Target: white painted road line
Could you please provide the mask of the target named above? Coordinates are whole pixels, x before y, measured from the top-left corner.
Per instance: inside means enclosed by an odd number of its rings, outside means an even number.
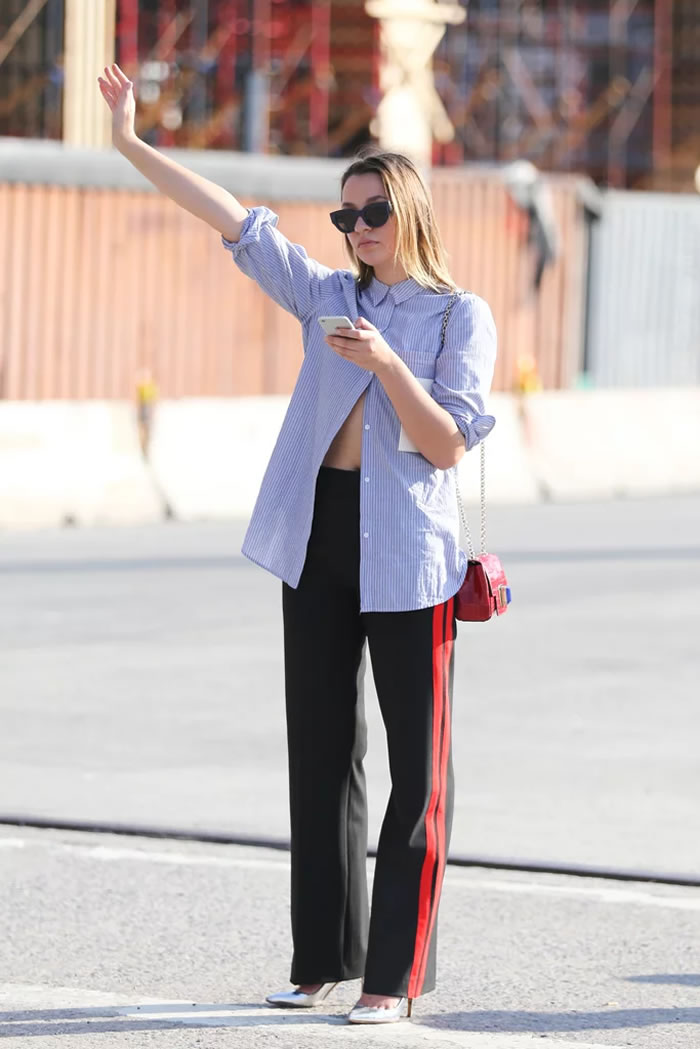
[[[663,894],[648,890],[574,883],[571,875],[557,876],[567,880],[568,884],[555,884],[551,882],[523,881],[475,878],[468,875],[474,868],[447,868],[445,877],[447,886],[468,891],[584,898],[603,903],[622,904],[694,912],[700,911],[700,894],[691,895],[688,888],[683,895],[670,895],[670,887],[664,887]],[[86,861],[113,862],[125,861],[186,866],[202,866],[277,871],[288,877],[289,863],[287,858],[274,859],[270,858],[214,855],[199,855],[193,852],[162,851],[96,844],[14,836],[0,839],[0,847],[15,848],[39,847],[56,852],[64,852]]]
[[[700,893],[694,897],[684,896],[656,895],[650,891],[599,887],[595,886],[558,885],[532,882],[477,880],[473,879],[458,881],[451,872],[450,884],[458,885],[462,888],[506,893],[574,897],[584,897],[603,903],[626,904],[692,911],[700,911]]]
[[[148,1020],[153,1021],[153,1031],[165,1023],[189,1027],[288,1028],[306,1044],[328,1045],[328,1029],[332,1026],[334,1045],[340,1039],[357,1040],[357,1027],[347,1024],[343,1014],[303,1013],[266,1007],[237,1006],[233,1004],[195,1004],[181,1000],[144,998],[78,988],[16,984],[0,984],[0,997],[3,1003],[0,1015],[0,1038],[53,1033],[55,1024],[61,1024],[61,1040],[86,1033],[87,1023],[91,1034],[100,1035],[100,1020],[124,1019],[124,1035],[130,1033],[129,1021],[139,1019],[139,1030],[148,1030]],[[372,1028],[372,1041],[401,1046],[453,1046],[457,1049],[531,1049],[541,1043],[537,1036],[482,1033],[438,1029],[421,1024],[419,1017],[411,1023],[405,1022]],[[546,1049],[611,1049],[596,1043],[563,1041],[547,1034]]]
[[[161,852],[135,848],[106,846],[87,842],[75,843],[53,840],[41,840],[37,838],[0,838],[0,848],[4,847],[23,848],[36,846],[58,852],[68,853],[82,859],[98,861],[129,861],[186,866],[225,867],[280,870],[285,873],[289,873],[289,861],[285,858],[278,860],[264,858],[214,855],[201,855],[179,852]],[[286,853],[280,855],[285,857]]]

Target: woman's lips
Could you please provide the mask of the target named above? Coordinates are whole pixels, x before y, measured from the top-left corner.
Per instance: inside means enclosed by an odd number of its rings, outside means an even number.
[[[367,240],[363,240],[358,243],[358,247],[372,246],[378,243],[379,242]]]

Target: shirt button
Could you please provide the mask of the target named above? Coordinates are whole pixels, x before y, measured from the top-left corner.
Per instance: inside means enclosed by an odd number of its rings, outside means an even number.
[[[369,533],[365,532],[364,534],[364,538],[368,538],[369,537]]]
[[[368,477],[366,477],[364,478],[365,482],[369,482],[370,478]]]
[[[370,429],[370,425],[369,424],[365,424],[364,428],[365,430],[369,430]]]

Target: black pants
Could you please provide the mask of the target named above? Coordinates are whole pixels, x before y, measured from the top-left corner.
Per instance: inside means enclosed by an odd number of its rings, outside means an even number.
[[[455,621],[452,599],[434,608],[402,612],[360,613],[359,586],[359,472],[321,467],[318,477],[313,523],[304,569],[297,590],[283,583],[283,604],[292,850],[292,982],[307,984],[364,978],[364,991],[374,994],[415,997],[434,989],[437,911],[452,822],[453,794],[450,729]],[[366,751],[363,688],[365,640],[369,643],[375,685],[387,734],[392,789],[380,836],[369,920],[366,872],[367,825],[365,783],[362,761]]]

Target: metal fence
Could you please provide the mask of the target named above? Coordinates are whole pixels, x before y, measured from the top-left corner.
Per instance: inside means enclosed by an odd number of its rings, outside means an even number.
[[[616,191],[606,194],[603,215],[592,231],[588,345],[586,355],[586,370],[592,384],[599,386],[670,386],[700,384],[700,197],[672,194],[628,193]]]

